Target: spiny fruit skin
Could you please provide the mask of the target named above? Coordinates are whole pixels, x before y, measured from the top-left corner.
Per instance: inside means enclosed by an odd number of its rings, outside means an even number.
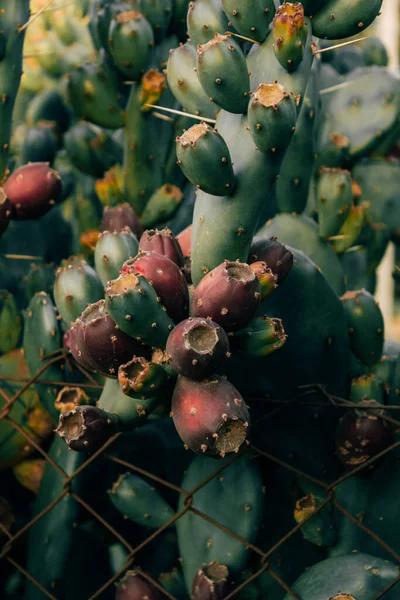
[[[80,452],[88,452],[92,453],[99,449],[115,432],[115,424],[110,414],[97,407],[83,405],[67,411],[61,414],[56,432],[72,450]]]
[[[286,2],[277,9],[272,25],[272,31],[274,42],[274,52],[277,59],[282,66],[289,72],[296,70],[302,61],[304,55],[305,45],[307,38],[307,25],[304,19],[304,10],[301,3],[292,3]]]
[[[260,284],[253,270],[245,263],[225,261],[223,263],[205,275],[198,285],[193,294],[191,302],[191,315],[197,317],[210,318],[229,332],[238,330],[246,326],[252,319],[257,309],[261,299]]]
[[[108,46],[112,57],[117,68],[124,77],[137,81],[141,74],[145,69],[152,45],[154,45],[154,37],[152,27],[146,18],[138,10],[133,10],[115,15],[111,22],[108,33]]]
[[[274,0],[263,0],[256,2],[249,3],[248,0],[222,0],[223,10],[236,31],[245,36],[260,42],[264,41],[269,31],[269,26],[273,18],[275,11]]]
[[[12,219],[35,219],[40,217],[47,213],[54,205],[60,201],[62,190],[62,182],[58,173],[49,167],[48,163],[40,162],[23,165],[19,168],[9,177],[4,185],[4,191],[11,203],[12,207]]]
[[[262,317],[258,317],[252,320],[249,325],[236,333],[232,339],[232,348],[238,351],[254,357],[266,356],[282,348],[286,342],[287,336],[285,333],[281,319],[274,318],[270,318],[265,315]]]
[[[227,595],[229,586],[228,581],[229,571],[227,567],[216,562],[216,560],[202,566],[197,573],[193,581],[191,600],[221,600]]]
[[[176,139],[178,164],[189,181],[207,193],[218,196],[225,196],[234,190],[236,182],[229,150],[223,137],[214,129],[202,122],[193,126]]]
[[[171,367],[179,374],[195,380],[202,380],[216,372],[230,354],[229,339],[222,327],[211,320],[197,317],[199,318],[190,318],[178,324],[170,334],[167,342],[166,349]]]
[[[277,284],[280,285],[288,275],[293,265],[293,255],[291,251],[286,248],[284,244],[280,243],[276,237],[270,238],[254,238],[250,251],[248,261],[250,265],[255,262],[262,261],[266,263],[267,267],[271,269],[272,273],[277,276]]]
[[[124,394],[137,398],[138,397],[154,396],[157,390],[161,388],[168,378],[167,371],[159,364],[151,362],[140,356],[134,356],[129,362],[120,365],[118,371],[118,379],[122,390]]]
[[[358,408],[346,412],[340,421],[336,433],[336,448],[338,457],[343,464],[350,469],[360,465],[377,455],[389,447],[394,442],[394,432],[392,424],[379,417],[388,414],[382,409],[381,405],[374,400],[364,401],[369,404],[372,408]],[[377,466],[377,462],[370,464],[369,470]]]
[[[223,10],[221,3],[215,0],[197,0],[194,2],[190,2],[187,13],[187,25],[189,38],[193,44],[206,44],[213,36],[217,32],[221,33],[227,31],[229,28],[228,20]]]
[[[197,60],[196,64],[197,72],[201,84],[211,101],[216,103],[225,110],[234,113],[246,113],[249,97],[250,84],[248,70],[245,57],[240,47],[230,35],[222,35],[216,32],[213,37],[208,43],[197,46]]]
[[[12,205],[3,188],[0,188],[0,237],[6,230],[10,221],[12,212]]]
[[[363,0],[352,0],[350,5],[348,0],[327,0],[314,16],[312,22],[312,30],[314,35],[320,38],[335,40],[354,36],[362,31],[372,23],[379,13],[382,5],[382,0],[370,0],[368,3]]]
[[[146,600],[161,600],[161,594],[145,580],[134,571],[127,571],[126,575],[123,578],[117,585],[115,600],[142,600],[146,597]]]
[[[77,362],[83,366],[90,365],[90,369],[107,377],[118,378],[118,367],[129,360],[134,356],[150,356],[150,349],[119,329],[107,311],[105,305],[105,300],[100,300],[88,306],[82,314],[72,325],[70,330],[71,338],[71,352]]]
[[[191,253],[192,230],[193,227],[191,223],[190,225],[180,232],[176,237],[182,251],[184,257],[190,257]]]
[[[249,265],[254,272],[259,280],[261,292],[261,302],[271,294],[277,287],[277,280],[278,278],[266,264],[265,262],[261,261],[257,261]]]
[[[90,404],[89,396],[85,393],[83,389],[79,387],[72,387],[66,386],[61,389],[56,398],[54,404],[55,408],[61,412],[64,412],[72,409],[79,405],[86,404]]]
[[[121,273],[131,273],[143,275],[151,284],[160,299],[162,305],[165,307],[168,314],[175,323],[177,323],[188,317],[189,307],[189,293],[185,277],[179,267],[171,260],[166,256],[153,252],[140,251],[138,255],[134,258],[125,262],[121,269]]]
[[[373,295],[364,289],[359,291],[349,291],[344,294],[341,299],[345,310],[349,333],[350,345],[353,352],[365,365],[370,366],[378,362],[382,355],[384,339],[384,322],[382,314]]]
[[[170,229],[166,228],[161,230],[155,229],[146,230],[141,237],[139,243],[139,250],[150,251],[166,256],[180,267],[183,267],[184,261],[182,251],[176,238]]]
[[[214,374],[211,379],[200,381],[195,381],[179,375],[174,391],[172,401],[172,414],[174,423],[179,435],[188,448],[198,453],[216,457],[223,457],[227,454],[237,452],[246,439],[250,422],[249,412],[243,398],[235,387],[227,380]]]
[[[322,167],[318,174],[316,194],[317,198],[318,221],[319,227],[319,235],[323,238],[327,238],[338,234],[345,222],[353,203],[352,182],[350,172],[346,170],[332,168]]]
[[[261,83],[252,95],[248,109],[248,121],[251,135],[258,149],[267,154],[274,152],[284,152],[287,148],[290,142],[294,132],[297,118],[297,111],[295,101],[292,94],[288,94],[283,86],[277,82],[271,84]]]
[[[141,217],[141,220],[144,227],[149,228],[160,222],[164,222],[168,219],[172,217],[180,205],[183,198],[183,193],[178,186],[168,184],[164,184],[152,194],[145,207]]]
[[[104,209],[100,227],[102,231],[120,231],[125,227],[129,227],[132,232],[139,238],[143,232],[143,228],[133,208],[127,203],[122,203],[115,206],[105,206]]]
[[[117,277],[124,262],[137,254],[138,248],[138,241],[136,237],[129,228],[126,227],[118,232],[103,231],[96,243],[94,254],[95,268],[103,285]]]

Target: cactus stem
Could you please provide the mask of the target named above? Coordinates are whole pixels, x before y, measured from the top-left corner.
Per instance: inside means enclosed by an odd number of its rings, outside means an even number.
[[[163,111],[195,119],[201,121],[207,122],[213,124],[217,123],[215,119],[213,119],[196,115],[182,111],[176,110],[161,106],[150,104],[144,104],[145,107],[155,108],[158,110],[163,110]]]
[[[367,39],[372,36],[366,36],[359,38],[345,42],[325,48],[316,50],[313,49],[313,55],[315,55],[333,50],[336,50],[345,46],[357,43]]]

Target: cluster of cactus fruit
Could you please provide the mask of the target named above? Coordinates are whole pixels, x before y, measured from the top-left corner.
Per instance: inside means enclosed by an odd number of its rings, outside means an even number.
[[[257,598],[316,600],[373,600],[386,588],[385,599],[395,600],[399,594],[397,558],[400,554],[397,530],[400,477],[396,453],[397,423],[390,409],[400,406],[400,343],[385,338],[384,318],[375,300],[376,270],[390,242],[400,243],[399,179],[400,83],[387,68],[388,56],[380,39],[371,36],[342,47],[339,42],[363,33],[379,15],[383,0],[308,0],[298,3],[257,0],[91,0],[58,7],[42,0],[0,0],[0,288],[0,541],[41,515],[28,529],[27,551],[15,551],[32,579],[59,600],[88,599],[110,579],[118,579],[117,588],[104,588],[104,598],[161,600],[165,593],[178,600],[219,600],[232,593],[243,600]],[[43,590],[6,568],[0,594],[7,600],[40,600]],[[88,505],[128,541],[130,552],[81,510]],[[268,570],[249,551],[244,542],[268,556]],[[144,547],[148,535],[157,537],[157,549]],[[132,567],[131,549],[144,546]],[[48,462],[34,450],[46,447]],[[294,536],[280,542],[298,524]]]

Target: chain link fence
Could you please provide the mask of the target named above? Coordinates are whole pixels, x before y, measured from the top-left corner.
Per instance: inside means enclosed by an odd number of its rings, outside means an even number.
[[[87,513],[107,530],[112,537],[123,545],[128,554],[124,566],[101,586],[88,600],[101,599],[114,583],[120,579],[128,569],[132,568],[158,590],[164,598],[175,599],[156,579],[140,568],[139,553],[189,511],[216,527],[241,543],[258,557],[259,567],[244,581],[226,596],[225,600],[238,598],[245,588],[266,572],[274,579],[292,599],[302,600],[270,565],[270,557],[279,549],[309,521],[313,519],[329,504],[382,547],[392,558],[394,563],[400,566],[400,555],[379,536],[348,511],[335,497],[337,486],[349,478],[356,476],[395,449],[400,446],[400,441],[395,442],[385,450],[328,484],[298,469],[279,458],[256,447],[250,442],[242,451],[234,455],[222,465],[215,461],[215,472],[191,490],[186,490],[110,453],[114,442],[123,434],[118,433],[108,440],[104,446],[88,458],[70,477],[30,435],[11,418],[10,413],[12,406],[25,391],[39,379],[52,364],[61,360],[73,360],[61,350],[45,358],[50,360],[30,379],[0,376],[0,395],[4,402],[0,415],[0,420],[5,418],[26,440],[64,479],[63,490],[48,506],[17,531],[12,533],[0,521],[0,526],[5,542],[0,550],[0,561],[7,561],[42,592],[44,598],[58,600],[49,589],[45,589],[11,554],[15,545],[27,536],[32,526],[37,523],[57,505],[67,495],[75,500]],[[272,463],[317,486],[324,497],[323,502],[316,506],[311,514],[291,529],[271,547],[266,551],[244,539],[231,530],[196,508],[196,493],[240,458],[244,454]],[[101,456],[106,460],[117,464],[159,485],[181,494],[184,499],[183,509],[178,512],[164,525],[138,544],[134,546],[87,502],[72,490],[71,483]],[[319,384],[301,387],[297,396],[290,401],[269,400],[269,412],[261,418],[268,419],[278,412],[288,410],[294,405],[346,408],[371,408],[370,404],[354,403],[331,395]],[[2,380],[22,382],[22,386],[12,397],[1,388]],[[87,372],[88,383],[73,383],[75,387],[91,389],[102,389]],[[400,581],[400,575],[375,596],[373,600],[379,600]],[[387,414],[376,416],[390,422],[396,430],[400,429],[400,422]],[[62,388],[66,382],[47,381],[41,378],[40,383]],[[400,406],[385,406],[385,410],[395,414]],[[316,394],[321,400],[315,402]]]

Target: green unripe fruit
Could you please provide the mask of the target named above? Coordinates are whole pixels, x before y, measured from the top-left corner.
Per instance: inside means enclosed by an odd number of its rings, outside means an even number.
[[[147,20],[139,11],[133,10],[116,15],[110,23],[109,34],[109,49],[112,57],[117,68],[124,77],[137,81],[145,70],[151,49],[154,43],[153,31],[150,24]]]
[[[50,122],[40,122],[38,125],[31,127],[26,130],[22,151],[22,160],[23,164],[31,162],[47,162],[51,164],[53,161],[59,145],[54,124]]]
[[[249,97],[250,84],[247,63],[244,55],[238,44],[234,41],[230,35],[222,35],[217,32],[210,41],[203,45],[199,45],[197,49],[197,69],[199,80],[205,91],[209,96],[210,101],[215,102],[225,110],[234,113],[246,113]]]
[[[21,320],[12,294],[5,290],[0,290],[0,354],[7,353],[14,349],[17,346],[21,331]]]
[[[225,196],[234,190],[236,182],[229,150],[222,136],[214,129],[203,122],[193,126],[177,139],[177,153],[178,163],[184,174],[194,185],[208,193],[217,196]]]
[[[104,286],[110,281],[118,277],[121,268],[125,261],[136,256],[138,249],[138,240],[128,227],[119,232],[115,231],[111,232],[106,231],[101,234],[96,244],[94,255],[95,267],[101,281]]]
[[[158,223],[162,222],[171,217],[176,211],[180,205],[183,197],[183,194],[179,187],[165,183],[161,188],[157,189],[152,195],[146,205],[143,213],[141,219],[142,226],[147,229]]]
[[[250,356],[259,357],[268,355],[283,347],[286,342],[287,336],[285,333],[281,319],[275,319],[266,316],[253,319],[248,326],[237,333],[232,339],[232,348],[245,353]]]
[[[364,375],[358,378],[352,379],[351,385],[350,400],[353,402],[357,403],[374,400],[376,402],[383,404],[383,395],[384,391],[382,382],[375,374],[371,374],[369,375]]]
[[[248,115],[248,121],[251,135],[258,149],[265,153],[285,151],[289,144],[296,127],[297,112],[293,95],[286,93],[284,87],[278,83],[271,84],[261,83],[255,91],[249,104]]]
[[[353,202],[352,185],[351,174],[347,170],[324,168],[320,170],[316,189],[319,228],[319,235],[323,238],[328,238],[337,235],[344,224]]]
[[[355,35],[362,31],[372,23],[379,13],[382,5],[382,0],[370,0],[367,2],[364,0],[327,0],[325,3],[313,18],[312,23],[313,34],[317,37],[324,39],[340,39],[350,37]]]
[[[194,44],[205,44],[211,39],[215,33],[224,33],[229,29],[228,20],[223,10],[220,0],[197,0],[194,2],[190,2],[187,14],[187,25],[189,37]]]

